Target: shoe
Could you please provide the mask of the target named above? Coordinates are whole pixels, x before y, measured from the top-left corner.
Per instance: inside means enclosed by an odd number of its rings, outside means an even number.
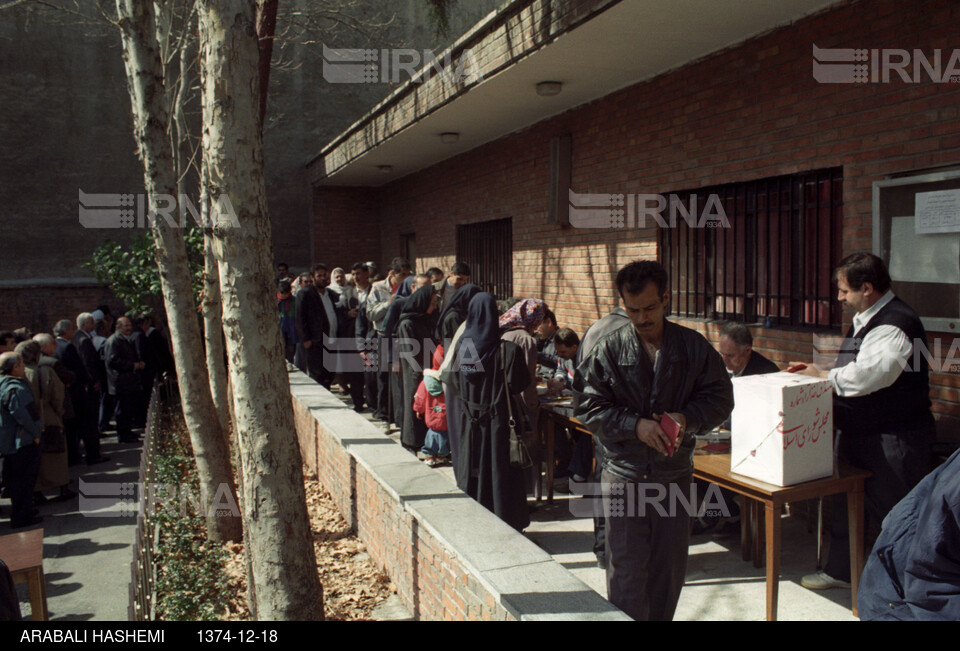
[[[806,588],[814,590],[822,590],[834,588],[851,588],[851,583],[836,579],[821,571],[818,572],[804,576],[801,580],[801,585]]]
[[[438,467],[444,464],[444,460],[440,457],[435,456],[427,459],[426,463],[429,467],[434,468]]]
[[[50,500],[40,492],[35,492],[33,495],[33,505],[41,505],[46,503]]]
[[[425,461],[433,458],[432,454],[419,450],[416,455],[418,460]]]
[[[77,493],[65,487],[62,487],[59,497],[55,498],[55,501],[62,502],[69,501],[77,497]]]
[[[597,564],[600,569],[607,570],[607,564],[605,554],[601,552],[602,553],[596,553]]]
[[[41,523],[43,520],[43,518],[39,516],[33,516],[25,521],[17,523],[11,521],[11,525],[10,525],[12,529],[17,529],[35,525]]]
[[[89,465],[94,465],[102,463],[109,461],[110,458],[106,456],[101,455],[91,459],[86,460],[86,465],[91,466]]]

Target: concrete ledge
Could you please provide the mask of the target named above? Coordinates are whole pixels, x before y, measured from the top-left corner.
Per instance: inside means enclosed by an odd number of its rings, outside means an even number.
[[[607,602],[533,543],[453,486],[448,479],[423,465],[371,423],[344,405],[339,399],[296,370],[289,375],[298,435],[305,464],[319,477],[343,513],[367,545],[369,553],[397,585],[399,597],[417,620],[630,620],[627,616]]]

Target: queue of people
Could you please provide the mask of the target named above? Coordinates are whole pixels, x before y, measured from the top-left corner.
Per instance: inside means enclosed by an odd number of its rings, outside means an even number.
[[[11,526],[16,529],[42,522],[38,507],[49,501],[71,501],[78,495],[70,486],[69,467],[84,462],[90,467],[110,460],[100,453],[100,443],[115,418],[118,442],[133,443],[139,440],[136,429],[145,427],[150,394],[155,379],[172,370],[172,357],[166,340],[154,326],[150,315],[113,319],[105,305],[77,316],[76,321],[58,320],[51,333],[32,334],[27,328],[0,332],[0,454],[4,455],[3,491],[12,501]]]
[[[312,345],[325,345],[310,321],[320,321],[328,352],[343,350],[329,340],[347,336],[355,342],[362,378],[353,378],[333,356],[306,359],[309,374],[327,386],[339,374],[340,386],[369,405],[377,419],[400,428],[402,445],[431,466],[452,463],[458,487],[519,531],[530,523],[526,499],[533,475],[528,460],[537,458],[538,376],[548,392],[572,389],[576,416],[593,435],[572,441],[572,451],[563,462],[574,481],[597,478],[604,487],[656,484],[693,502],[692,458],[696,437],[728,422],[733,406],[732,378],[780,371],[779,366],[753,349],[751,331],[741,322],[723,326],[716,350],[701,334],[667,320],[670,296],[667,272],[657,261],[638,261],[621,268],[614,283],[622,305],[590,326],[582,338],[561,325],[542,299],[513,297],[500,301],[471,282],[468,266],[457,262],[445,277],[439,268],[416,276],[408,260],[395,258],[382,279],[360,262],[352,268],[356,298],[336,269],[337,289],[327,288],[326,267],[319,264],[301,292],[329,293],[329,305],[310,294],[296,294],[296,337]],[[834,386],[839,459],[874,472],[866,487],[868,516],[879,522],[930,471],[930,445],[933,435],[926,367],[910,343],[926,341],[917,315],[890,291],[890,279],[881,260],[867,253],[844,258],[836,272],[840,301],[857,312],[833,370],[808,365],[799,372],[829,379]],[[609,599],[635,619],[671,620],[683,585],[691,529],[699,534],[737,516],[732,494],[722,495],[733,514],[671,513],[618,514],[607,491],[596,515],[594,552],[606,571]],[[802,584],[814,590],[849,586],[845,509],[838,500],[830,523],[831,553],[825,571],[805,577]],[[907,610],[891,603],[889,615],[916,614],[921,605]],[[280,319],[290,319],[289,304],[280,308]],[[870,568],[883,563],[872,558],[864,580],[872,576]],[[348,388],[367,379],[360,394]],[[289,301],[290,291],[281,291],[277,299]]]

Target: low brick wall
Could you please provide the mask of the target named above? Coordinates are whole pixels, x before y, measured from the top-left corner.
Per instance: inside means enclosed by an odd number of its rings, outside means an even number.
[[[398,587],[398,594],[417,620],[628,620],[626,616],[556,562],[548,554],[452,485],[448,479],[422,464],[370,422],[343,405],[341,401],[300,372],[292,372],[290,378],[298,436],[305,464],[318,476],[373,557]]]

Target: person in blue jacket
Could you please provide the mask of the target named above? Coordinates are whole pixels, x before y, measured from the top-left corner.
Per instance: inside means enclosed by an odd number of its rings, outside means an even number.
[[[884,520],[882,530],[869,558],[859,586],[858,605],[861,620],[937,620],[960,621],[960,449],[942,465],[927,476],[891,510]]]

